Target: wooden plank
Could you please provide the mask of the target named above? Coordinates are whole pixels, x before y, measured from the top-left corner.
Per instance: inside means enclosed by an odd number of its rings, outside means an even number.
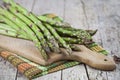
[[[105,35],[101,35],[103,43],[103,45],[109,52],[110,53],[109,56],[118,55],[116,56],[120,57],[120,51],[119,46],[120,48],[120,41],[119,43],[120,35],[119,37],[120,31],[120,13],[119,15],[120,11],[118,9],[120,8],[119,3],[120,5],[120,1],[116,0],[112,1],[112,0],[107,1],[109,2],[105,2],[109,5],[104,5],[105,7],[105,11],[99,15],[103,17],[100,18],[105,21],[103,23],[102,27],[100,27],[105,29],[100,31],[102,32],[100,33],[106,33]],[[108,80],[119,80],[120,78],[120,64],[116,64],[117,66],[116,70],[109,72],[107,72],[107,76]]]
[[[36,0],[35,3],[35,4],[33,8],[33,12],[38,15],[49,13],[53,13],[62,17],[63,17],[64,5],[64,0]]]
[[[59,72],[53,72],[55,73],[48,74],[44,76],[39,77],[33,80],[61,80],[61,71],[57,71]]]
[[[1,57],[0,58],[0,80],[15,80],[17,69],[12,66],[9,62],[5,60]]]
[[[98,20],[98,16],[96,15],[100,12],[97,10],[96,11],[96,6],[100,6],[99,5],[100,2],[98,1],[92,0],[94,1],[83,1],[83,3],[85,8],[86,14],[86,19],[87,17],[86,21],[87,19],[89,29],[98,29],[98,31],[96,35],[95,34],[94,39],[97,43],[102,44],[102,40],[100,34],[100,29],[99,31],[100,27]],[[87,65],[87,69],[89,77],[90,80],[107,80],[107,77],[106,72],[93,69],[88,66]]]
[[[64,0],[48,0],[50,1],[46,0],[36,0],[34,6],[33,7],[33,11],[31,11],[37,15],[39,15],[47,13],[53,13],[62,17],[63,17],[64,9]],[[54,72],[54,73],[43,76],[36,79],[34,80],[61,80],[61,71],[57,71],[59,72]]]
[[[14,0],[15,2],[19,4],[25,8],[29,11],[31,11],[34,4],[34,0],[29,0],[31,1],[25,0]]]
[[[97,0],[96,2],[96,0],[88,1],[84,0],[83,3],[84,1],[86,13],[88,25],[91,30],[91,28],[95,29],[93,28],[98,28],[99,31],[98,32],[96,36],[95,37],[96,41],[100,44],[101,43],[105,49],[107,49],[110,53],[112,49],[113,52],[115,52],[114,55],[119,53],[117,52],[116,54],[116,47],[117,49],[119,45],[120,46],[118,43],[118,39],[115,38],[119,38],[116,36],[115,37],[117,31],[114,30],[114,28],[115,28],[119,25],[117,25],[112,21],[113,17],[110,18],[110,16],[114,14],[114,15],[117,14],[118,14],[118,4],[119,4],[117,0],[113,1],[112,0],[104,1]],[[88,67],[87,66],[89,77],[90,80],[119,80],[120,77],[118,76],[120,76],[119,73],[120,72],[118,67],[117,68],[115,71],[109,72],[105,71],[107,72],[104,71],[94,70]],[[116,41],[113,44],[112,40],[111,42],[108,41],[112,39]],[[115,39],[111,38],[114,37]],[[110,56],[112,55],[110,54],[109,54]],[[112,47],[111,45],[112,43]],[[120,65],[116,65],[118,66]]]
[[[83,9],[82,10],[83,5],[82,5],[80,0],[65,0],[65,8],[64,17],[66,22],[71,23],[72,26],[76,28],[79,28],[86,29],[87,25],[86,20]]]
[[[80,65],[72,67],[73,68],[69,68],[62,71],[62,80],[88,80],[87,76],[86,75],[86,71],[83,64],[80,64]]]
[[[82,4],[81,4],[80,0],[65,0],[65,7],[64,11],[65,9],[64,18],[65,21],[70,23],[73,27],[78,28],[87,29],[87,25],[85,24],[87,24],[85,18],[84,12],[82,8]],[[69,68],[62,71],[62,80],[88,80],[88,79],[84,65],[80,64],[80,65],[72,67],[73,68]]]
[[[28,78],[23,75],[23,74],[18,71],[17,70],[17,75],[15,76],[17,76],[16,80],[28,80]]]
[[[98,4],[97,3],[100,3],[97,1],[93,0],[91,1],[81,0],[81,4],[82,3],[85,16],[86,20],[87,26],[89,29],[98,29],[98,30],[97,34],[93,37],[95,42],[99,43],[97,44],[102,44],[101,39],[99,28],[98,16],[96,15],[97,13],[95,9],[95,4],[97,7]],[[107,80],[106,73],[107,72],[105,72],[91,68],[92,67],[87,66],[87,73],[88,71],[89,80]],[[98,2],[96,3],[94,2]]]

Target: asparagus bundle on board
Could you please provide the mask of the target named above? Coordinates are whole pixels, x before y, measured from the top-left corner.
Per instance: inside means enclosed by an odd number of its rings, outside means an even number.
[[[72,28],[69,24],[63,21],[60,17],[56,16],[52,16],[47,14],[39,16],[39,17],[34,15],[33,13],[29,12],[24,8],[21,6],[17,4],[12,0],[4,0],[4,7],[1,7],[0,10],[0,34],[3,35],[10,36],[12,37],[25,39],[30,40],[34,42],[36,46],[39,50],[44,59],[46,60],[50,57],[48,56],[49,52],[54,52],[58,53],[61,52],[64,54],[69,55],[72,53],[72,50],[80,50],[73,44],[89,44],[93,42],[91,36],[93,36],[96,32],[96,30],[85,30]],[[66,52],[62,52],[62,48],[66,50]]]
[[[9,3],[5,5],[9,5],[12,6],[12,7],[17,9],[17,11],[25,15],[26,16],[31,20],[37,25],[38,25],[38,26],[42,32],[44,32],[46,35],[46,37],[50,37],[50,35],[51,37],[50,32],[55,35],[53,35],[54,37],[55,38],[56,38],[59,44],[60,43],[62,44],[60,45],[64,45],[63,46],[67,51],[69,55],[71,52],[72,52],[70,46],[69,48],[69,44],[68,46],[65,41],[55,32],[53,32],[54,30],[51,26],[47,26],[47,27],[48,28],[52,30],[52,31],[49,32],[48,29],[47,30],[46,27],[44,27],[40,21],[35,15],[30,12],[29,12],[24,8],[14,3],[13,1],[9,0],[3,0],[7,3]],[[51,41],[56,41],[52,39],[51,39]]]

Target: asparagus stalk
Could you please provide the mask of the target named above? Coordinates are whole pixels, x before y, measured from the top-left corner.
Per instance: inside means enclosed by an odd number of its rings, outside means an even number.
[[[72,33],[69,33],[69,35],[73,35],[73,32],[80,33],[81,33],[82,29],[77,29],[70,27],[72,28],[59,27],[52,26],[56,29],[62,28],[61,29],[62,32],[60,32],[64,34],[64,31],[68,31]],[[93,36],[97,31],[98,30],[84,30],[91,36]],[[79,36],[79,34],[76,34],[76,36]]]
[[[66,42],[68,43],[72,43],[73,45],[73,43],[82,44],[87,44],[92,43],[92,41],[88,39],[87,41],[87,43],[83,40],[79,38],[78,39],[66,37],[62,37]],[[61,32],[62,33],[64,34],[62,36],[64,35],[65,36],[64,33],[66,32],[63,30],[71,31],[71,35],[73,35],[73,31],[77,31],[76,32],[81,34],[81,31],[84,31],[81,29],[77,29],[70,27],[59,27],[62,29]],[[53,20],[60,22],[58,21],[63,22],[63,20],[59,17],[53,14],[43,14],[45,15],[41,15],[49,18],[51,18]],[[95,34],[96,32],[97,31],[87,30],[87,32],[91,33],[91,35]],[[86,36],[88,38],[90,37],[91,38],[89,34],[88,33],[88,37]],[[57,27],[52,26],[55,28]],[[59,31],[59,28],[58,29]],[[78,35],[79,35],[79,34],[78,33]]]
[[[8,25],[6,24],[0,23],[0,35],[10,36],[11,37],[23,39],[28,40],[32,40],[30,39],[27,37],[26,37],[22,34],[20,33],[19,35],[18,31],[17,31],[13,29]],[[71,46],[72,50],[79,51],[81,50],[78,48],[76,48],[78,47],[72,44],[70,44],[70,48]]]
[[[16,25],[10,20],[6,17],[1,15],[0,14],[0,19],[4,22],[0,22],[1,23],[3,23],[9,25],[9,27],[15,30],[21,32],[19,33],[24,34],[24,36],[29,38],[31,37],[27,35],[26,32]]]
[[[28,13],[27,10],[22,7],[16,4],[13,1],[10,0],[8,1],[8,0],[4,0],[4,2],[9,3],[12,6],[16,8],[23,14],[26,15],[29,19],[31,19],[35,24],[39,25],[39,27],[43,32],[47,32],[47,29],[45,29],[45,27],[42,24],[39,19],[37,19],[37,17],[33,14],[32,13]],[[56,32],[51,32],[52,34],[55,34],[54,37],[57,38],[58,41],[59,41],[59,43],[61,43],[64,46],[64,48],[66,48],[67,49],[68,53],[71,53],[72,52],[71,49],[66,43]],[[49,25],[48,27],[50,27],[53,31],[54,29],[51,27]],[[28,14],[30,15],[28,16]],[[49,32],[49,31],[48,31]],[[57,34],[57,35],[56,34]],[[58,37],[59,36],[59,37]],[[59,38],[59,39],[58,39]],[[63,43],[64,43],[64,44]]]
[[[89,35],[89,33],[86,32],[85,30],[82,30],[82,29],[76,29],[71,27],[56,27],[54,26],[55,29],[56,29],[57,32],[59,33],[59,35],[61,35],[61,36],[70,36],[70,37],[77,37],[78,38],[78,41],[77,42],[86,43],[87,42],[87,43],[91,43],[92,42],[92,37]],[[57,16],[54,15],[54,14],[45,14],[41,16],[44,16],[53,19],[53,20],[62,22],[63,20]],[[72,39],[71,38],[65,38],[66,41],[68,42],[72,41],[74,44],[76,40],[72,38]],[[80,39],[81,41],[79,41]],[[84,40],[84,39],[86,39]],[[83,42],[84,41],[84,42]]]
[[[57,21],[53,20],[50,18],[44,16],[40,16],[38,17],[41,21],[49,23],[50,25],[62,27],[71,27],[71,25],[69,23],[65,22]]]
[[[67,43],[72,44],[84,44],[84,43],[81,39],[77,39],[68,37],[62,37]]]
[[[46,19],[48,19],[48,20],[45,21],[49,21],[49,19],[51,19],[51,21],[55,21],[59,23],[59,22],[63,22],[63,19],[58,16],[56,16],[55,14],[44,14],[40,16],[37,16],[41,18],[41,21],[43,21],[44,17],[46,17]],[[63,32],[64,32],[64,30],[68,30],[68,31],[76,31],[76,32],[80,32],[82,29],[76,29],[70,26],[69,27],[62,27],[62,26],[53,26],[55,28],[57,27],[59,28],[60,27],[60,28],[63,28]],[[97,32],[97,30],[84,30],[86,31],[92,36]],[[49,24],[51,24],[50,21]],[[54,23],[54,25],[57,23]],[[43,17],[43,19],[42,18]],[[71,33],[72,34],[72,32]],[[44,17],[43,16],[44,16]]]
[[[24,39],[29,40],[29,38],[17,31],[13,29],[9,26],[7,24],[1,23],[0,24],[0,34],[3,35],[10,36],[11,37]]]
[[[12,21],[14,20],[14,24],[15,24],[19,27],[21,28],[19,29],[22,29],[26,31],[27,35],[31,36],[32,41],[35,42],[36,47],[40,50],[41,54],[46,61],[48,57],[46,52],[45,52],[43,48],[42,50],[41,44],[39,40],[34,33],[30,28],[31,27],[26,27],[28,26],[19,19],[15,17],[17,16],[15,16],[7,11],[7,10],[0,8],[0,15],[4,16],[8,18]],[[44,42],[43,43],[42,41],[43,45],[45,45]],[[46,46],[46,48],[47,48],[47,47]]]
[[[60,45],[61,43],[62,47],[64,47],[66,49],[69,54],[71,54],[71,49],[69,45],[67,44],[66,43],[57,33],[49,24],[45,23],[44,24],[54,36],[59,42]],[[53,34],[53,32],[54,32],[54,33]]]
[[[74,31],[73,30],[71,35],[71,31],[65,30],[63,32],[63,28],[55,28],[57,32],[58,32],[60,36],[65,37],[72,37],[77,39],[81,39],[81,40],[85,42],[83,43],[91,43],[92,42],[92,38],[86,31],[82,30],[78,32]]]
[[[4,23],[0,23],[0,29],[7,30],[6,32],[9,31],[14,31],[12,32],[17,31],[13,29],[6,24]]]

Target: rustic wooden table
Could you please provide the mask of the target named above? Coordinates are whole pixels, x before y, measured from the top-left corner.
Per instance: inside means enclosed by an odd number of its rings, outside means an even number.
[[[98,31],[96,35],[94,36],[94,40],[100,44],[106,49],[109,51],[109,56],[118,55],[116,56],[120,57],[120,0],[15,0],[15,1],[28,9],[28,10],[33,12],[38,15],[46,13],[54,13],[64,18],[64,20],[72,24],[75,28],[90,29],[98,29]],[[120,80],[120,64],[115,64],[117,65],[117,69],[113,71],[102,71],[93,69],[87,65],[81,64],[67,69],[66,69],[50,74],[40,77],[33,80]],[[8,62],[2,58],[0,56],[0,80],[28,80],[23,75],[18,72],[16,68],[15,68]],[[0,0],[0,4],[2,4],[2,0]]]

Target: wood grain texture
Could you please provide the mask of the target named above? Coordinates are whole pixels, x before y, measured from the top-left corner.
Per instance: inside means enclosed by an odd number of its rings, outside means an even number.
[[[71,68],[66,69],[62,71],[62,80],[88,80],[86,73],[86,71],[83,64],[77,66],[75,66]]]
[[[31,1],[25,0],[14,0],[14,1],[24,7],[29,11],[31,11],[33,7],[34,3],[35,0],[29,0]]]
[[[57,71],[59,72],[55,72],[44,76],[39,77],[33,80],[61,80],[61,71]]]
[[[85,5],[86,16],[89,28],[92,29],[96,28],[97,30],[98,28],[98,32],[97,35],[93,38],[106,49],[110,52],[109,56],[113,55],[117,55],[119,56],[118,46],[120,46],[118,36],[119,31],[118,30],[120,29],[117,30],[118,27],[119,29],[118,24],[116,22],[119,21],[120,21],[120,19],[117,17],[118,15],[119,11],[118,13],[118,8],[120,8],[119,4],[120,4],[117,0],[113,1],[111,0],[105,1],[93,0],[91,1],[83,0],[83,2]],[[120,77],[117,76],[120,76],[119,73],[119,69],[118,67],[115,71],[109,72],[94,70],[88,67],[87,66],[89,77],[90,80],[119,80]],[[116,17],[115,18],[118,20],[115,22],[113,19],[114,19],[114,17],[113,15],[117,15]],[[113,52],[113,54],[110,53]],[[118,64],[117,66],[119,66]]]
[[[35,5],[34,3],[33,11],[31,11],[38,15],[49,13],[53,13],[62,17],[63,17],[64,9],[64,0],[35,0]]]
[[[80,0],[73,0],[75,1],[71,0],[65,0],[65,4],[64,13],[64,17],[65,21],[70,23],[73,27],[78,28],[86,29],[87,27],[86,19],[85,16],[83,8],[83,6]]]
[[[98,31],[96,35],[94,36],[94,40],[98,43],[102,45],[104,48],[108,50],[109,54],[109,56],[118,55],[116,56],[120,57],[120,48],[119,50],[120,44],[120,1],[118,0],[75,0],[29,0],[31,1],[25,0],[15,0],[16,2],[20,4],[24,7],[38,15],[46,13],[54,13],[64,18],[64,20],[72,24],[74,28],[91,29],[98,29]],[[120,78],[120,64],[117,64],[117,69],[114,71],[107,72],[98,70],[96,70],[88,66],[87,67],[83,65],[74,66],[74,67],[63,70],[50,74],[34,79],[35,80],[119,80]],[[27,80],[27,78],[25,77],[16,70],[10,63],[5,61],[4,59],[0,57],[0,80]],[[0,6],[2,2],[2,1],[3,0],[0,0]],[[16,76],[17,74],[17,78]]]
[[[0,80],[15,80],[16,76],[17,69],[13,67],[15,66],[12,65],[8,62],[2,58],[0,56]]]

